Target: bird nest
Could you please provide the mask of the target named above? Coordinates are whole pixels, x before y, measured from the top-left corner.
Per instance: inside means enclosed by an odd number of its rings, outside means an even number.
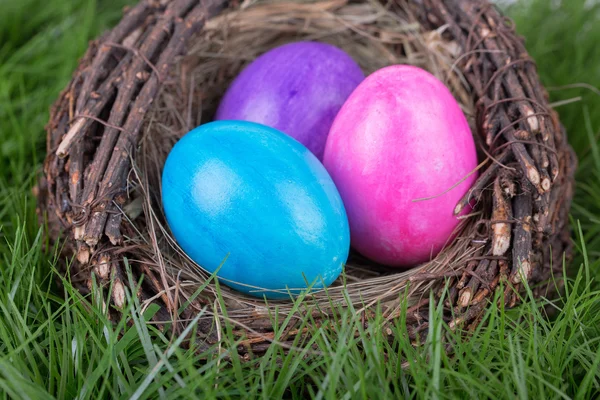
[[[548,107],[548,95],[540,83],[535,66],[511,22],[486,1],[426,0],[383,2],[372,0],[288,1],[146,0],[127,10],[119,24],[90,45],[71,81],[53,106],[47,130],[47,156],[39,188],[40,216],[47,225],[49,238],[60,241],[65,271],[78,289],[85,294],[106,288],[106,307],[116,317],[124,305],[127,289],[145,306],[159,304],[154,320],[178,330],[195,321],[200,339],[209,344],[219,342],[223,318],[232,323],[243,352],[261,353],[274,341],[274,326],[285,319],[301,321],[309,313],[313,321],[332,321],[332,315],[349,306],[368,320],[378,307],[388,322],[403,317],[411,340],[421,340],[428,327],[430,301],[443,301],[444,318],[451,328],[476,326],[486,308],[499,300],[512,307],[519,302],[526,282],[536,296],[548,296],[561,285],[563,256],[571,253],[568,217],[576,161],[555,111]],[[161,174],[165,159],[175,142],[194,127],[211,120],[228,85],[247,63],[275,46],[304,39],[332,43],[349,53],[367,73],[392,64],[412,64],[430,71],[449,87],[469,120],[479,154],[478,180],[456,206],[457,216],[467,206],[474,207],[462,220],[455,238],[431,261],[409,270],[387,269],[352,253],[342,275],[330,288],[306,295],[298,302],[256,300],[221,285],[180,250],[167,227],[161,204]],[[285,346],[306,332],[290,322],[276,339]]]

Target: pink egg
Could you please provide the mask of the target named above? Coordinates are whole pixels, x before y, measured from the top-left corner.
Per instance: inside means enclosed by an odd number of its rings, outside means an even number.
[[[459,105],[444,84],[428,72],[414,66],[394,65],[377,71],[368,77],[358,86],[339,111],[330,131],[324,153],[324,165],[334,180],[344,202],[349,219],[352,245],[363,255],[377,262],[391,266],[408,267],[430,260],[447,244],[459,222],[453,211],[458,201],[476,180],[475,172],[466,178],[477,167],[477,157],[473,137],[466,119]],[[428,200],[414,200],[436,196]]]

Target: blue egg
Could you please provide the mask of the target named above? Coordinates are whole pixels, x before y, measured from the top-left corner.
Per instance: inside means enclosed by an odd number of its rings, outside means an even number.
[[[215,272],[221,282],[246,294],[273,299],[286,298],[310,287],[315,289],[330,285],[339,275],[348,256],[350,243],[348,220],[344,206],[335,185],[324,167],[310,151],[297,141],[277,130],[257,123],[237,121],[218,121],[203,125],[186,134],[172,149],[165,164],[162,177],[162,198],[167,221],[175,238],[184,251],[198,264],[211,273]]]

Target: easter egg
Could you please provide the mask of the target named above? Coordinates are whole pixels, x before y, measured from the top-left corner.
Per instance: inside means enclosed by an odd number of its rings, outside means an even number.
[[[390,266],[409,267],[429,260],[437,254],[450,239],[460,220],[453,214],[457,203],[475,181],[477,161],[475,144],[467,121],[457,102],[445,85],[428,72],[414,66],[396,65],[381,69],[366,78],[357,88],[342,107],[333,124],[326,144],[324,164],[336,184],[345,204],[350,226],[353,247],[368,258]]]
[[[287,298],[314,284],[313,288],[322,288],[330,284],[338,277],[347,258],[350,245],[348,222],[344,206],[335,185],[319,160],[301,144],[283,133],[267,126],[243,121],[219,121],[202,125],[185,135],[173,148],[167,157],[162,176],[162,200],[167,221],[175,239],[192,260],[211,273],[215,272],[221,282],[242,292],[259,297],[276,298]]]
[[[245,68],[233,82],[225,94],[219,106],[216,116],[216,120],[242,120],[260,123],[277,129],[291,136],[303,144],[321,160],[328,132],[335,117],[340,108],[351,93],[364,78],[364,74],[354,60],[339,48],[325,43],[309,42],[296,42],[277,47],[263,54]]]

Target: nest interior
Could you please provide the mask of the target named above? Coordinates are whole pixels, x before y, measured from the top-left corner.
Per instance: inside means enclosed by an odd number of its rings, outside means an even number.
[[[436,300],[444,294],[445,317],[450,326],[474,326],[498,290],[509,307],[518,303],[525,278],[536,295],[548,295],[560,285],[563,253],[570,254],[568,215],[576,161],[555,111],[548,107],[548,97],[538,78],[535,66],[510,22],[485,1],[435,0],[411,1],[254,1],[234,2],[179,0],[168,2],[144,0],[127,12],[118,26],[91,44],[73,78],[52,109],[48,130],[48,152],[40,185],[40,217],[47,222],[51,239],[64,238],[63,249],[72,283],[84,294],[108,286],[111,309],[115,315],[125,302],[125,288],[132,282],[143,282],[133,290],[145,305],[160,304],[155,322],[175,321],[174,329],[181,329],[194,318],[203,342],[217,343],[224,307],[245,350],[262,353],[273,341],[273,310],[283,319],[292,313],[324,320],[350,304],[367,317],[378,304],[388,322],[404,314],[411,340],[426,333],[431,290]],[[211,120],[222,95],[243,67],[264,52],[283,43],[310,39],[334,44],[349,53],[367,74],[391,64],[411,64],[427,69],[448,85],[468,118],[480,154],[479,179],[457,206],[457,214],[470,203],[474,209],[463,219],[454,240],[430,262],[409,270],[392,270],[376,265],[352,253],[344,274],[331,288],[305,296],[299,308],[292,301],[263,302],[220,285],[220,299],[215,281],[180,250],[168,230],[161,205],[161,172],[168,152],[179,138],[196,126]],[[290,344],[299,333],[291,323],[277,341]]]

